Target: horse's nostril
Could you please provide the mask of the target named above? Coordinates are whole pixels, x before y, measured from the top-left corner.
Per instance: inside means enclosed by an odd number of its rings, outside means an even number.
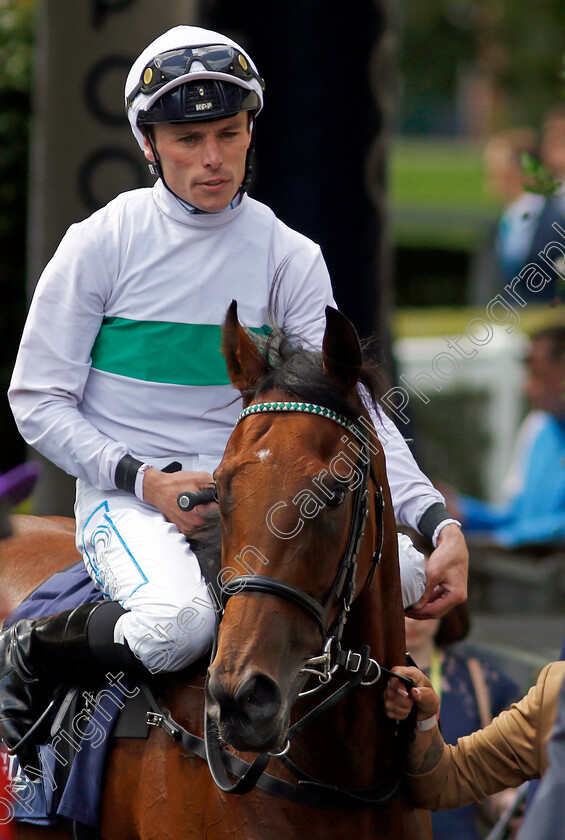
[[[208,697],[211,704],[225,702],[226,698],[226,694],[224,690],[221,682],[217,677],[215,672],[210,669],[210,673],[207,688]]]
[[[249,678],[240,686],[234,698],[236,704],[242,712],[252,719],[266,719],[274,717],[280,709],[281,699],[280,691],[276,682],[266,675],[259,674]]]

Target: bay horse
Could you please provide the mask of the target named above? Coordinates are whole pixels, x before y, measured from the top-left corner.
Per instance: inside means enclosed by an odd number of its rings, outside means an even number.
[[[279,840],[341,840],[345,837],[426,840],[432,836],[428,813],[411,807],[400,783],[403,739],[382,708],[386,669],[405,661],[404,623],[397,553],[397,536],[382,448],[367,431],[372,426],[358,392],[358,381],[374,388],[355,330],[344,315],[328,307],[322,354],[306,351],[275,330],[268,339],[253,338],[240,326],[234,301],[222,330],[222,346],[231,382],[243,394],[243,410],[214,477],[221,520],[222,554],[218,593],[223,611],[210,668],[202,662],[183,672],[160,677],[159,703],[180,726],[204,739],[213,775],[204,761],[157,726],[146,740],[114,740],[107,769],[100,833],[104,840],[179,840],[183,838]],[[13,605],[44,576],[77,560],[71,520],[25,518],[16,523],[16,534],[2,545],[0,589]],[[65,826],[47,829],[18,824],[17,837],[26,840],[69,837]],[[243,782],[234,776],[230,754],[247,762]],[[280,795],[262,790],[269,780]]]

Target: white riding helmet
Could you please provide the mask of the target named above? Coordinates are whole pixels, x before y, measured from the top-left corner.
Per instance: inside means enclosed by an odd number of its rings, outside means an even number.
[[[264,83],[249,55],[233,40],[217,32],[193,26],[177,26],[162,34],[145,49],[134,63],[127,77],[125,88],[126,110],[135,138],[143,151],[144,135],[140,126],[164,122],[185,122],[219,119],[244,111],[259,112],[263,105]]]

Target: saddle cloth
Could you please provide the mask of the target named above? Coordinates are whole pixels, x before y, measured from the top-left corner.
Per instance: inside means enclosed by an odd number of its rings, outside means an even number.
[[[110,691],[99,694],[95,704],[91,703],[92,716],[86,716],[82,705],[77,706],[72,719],[70,705],[65,717],[61,711],[55,713],[51,731],[54,736],[49,744],[40,747],[41,778],[32,782],[23,775],[15,758],[8,759],[8,771],[12,781],[9,788],[15,818],[19,821],[40,825],[56,825],[61,816],[96,829],[99,825],[104,769],[111,734],[129,692],[128,682],[123,678],[118,684],[114,683]],[[81,560],[45,581],[8,617],[4,624],[5,629],[23,618],[36,618],[54,614],[90,602],[103,600],[103,596],[94,586]],[[98,686],[95,693],[106,686]]]

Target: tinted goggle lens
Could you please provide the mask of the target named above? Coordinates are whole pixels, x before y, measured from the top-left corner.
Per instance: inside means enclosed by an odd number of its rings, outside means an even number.
[[[235,49],[224,45],[211,45],[202,47],[188,48],[164,53],[156,57],[145,69],[139,84],[128,98],[130,104],[140,91],[145,94],[152,93],[170,81],[188,73],[192,64],[196,61],[201,63],[209,72],[220,72],[247,80],[256,78],[264,89],[264,83],[260,76],[254,72],[244,55]]]

